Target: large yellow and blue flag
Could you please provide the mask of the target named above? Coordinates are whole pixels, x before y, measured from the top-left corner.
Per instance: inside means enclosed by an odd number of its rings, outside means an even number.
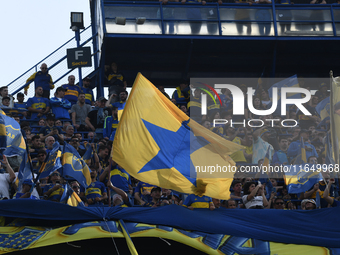
[[[333,78],[332,76],[331,97],[330,96],[331,112],[330,116],[331,124],[331,137],[333,153],[333,157],[336,164],[340,163],[339,149],[340,129],[340,81],[340,77]]]
[[[88,166],[80,156],[79,154],[74,147],[65,142],[62,157],[63,172],[63,176],[68,176],[72,177],[78,181],[80,185],[81,185],[85,188],[87,188],[91,183],[91,181],[90,170]]]
[[[84,204],[78,195],[76,193],[70,186],[69,184],[66,184],[64,188],[64,191],[62,196],[60,200],[61,203],[65,203],[71,206],[78,207],[76,206],[85,207],[85,205]]]
[[[46,160],[45,164],[43,164],[39,172],[39,179],[45,178],[47,177],[55,171],[61,168],[62,167],[60,159],[61,156],[60,145],[58,142],[55,142],[51,151],[47,157]]]
[[[180,192],[185,193],[192,193],[200,195],[205,195],[216,198],[225,199],[229,197],[229,189],[233,176],[232,170],[236,163],[228,156],[244,147],[226,140],[215,134],[192,120],[180,110],[169,100],[149,81],[139,73],[135,81],[117,130],[112,149],[112,159],[116,162],[130,174],[141,181]]]
[[[296,194],[307,191],[311,188],[320,180],[322,180],[322,177],[320,171],[322,171],[317,168],[318,166],[319,165],[311,164],[304,164],[300,165],[294,165],[284,166],[285,178],[285,183],[287,186],[288,193],[292,194]]]
[[[26,150],[26,144],[23,137],[21,132],[19,123],[14,120],[14,119],[4,115],[3,111],[0,111],[0,152],[2,151],[4,155],[8,157],[19,156],[23,156]]]

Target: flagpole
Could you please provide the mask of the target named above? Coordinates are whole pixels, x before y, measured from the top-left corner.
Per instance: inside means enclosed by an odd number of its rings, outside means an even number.
[[[33,182],[36,183],[36,178],[34,176],[33,166],[32,163],[29,151],[29,149],[27,141],[27,137],[25,135],[24,139],[26,144],[26,150],[27,156],[29,163],[32,176]]]
[[[112,164],[112,157],[110,157],[109,162],[110,160],[109,165],[108,181],[109,179],[110,181],[110,175]],[[109,201],[108,203],[110,208],[111,206],[111,190],[109,187],[108,191],[108,195]]]

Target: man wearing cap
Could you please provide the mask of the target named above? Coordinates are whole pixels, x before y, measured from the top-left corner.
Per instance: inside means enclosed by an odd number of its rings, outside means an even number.
[[[107,100],[103,97],[101,97],[96,100],[97,105],[88,115],[85,121],[85,123],[89,126],[91,130],[96,132],[97,134],[99,139],[103,138],[103,130],[105,119],[108,115],[109,115],[107,110],[103,108],[105,108],[105,104]]]
[[[79,86],[75,85],[75,77],[74,75],[70,75],[68,78],[68,82],[70,83],[62,85],[62,87],[66,90],[65,93],[64,98],[68,100],[71,104],[72,105],[76,104],[78,100],[79,92],[80,94],[81,90]]]
[[[31,98],[28,99],[27,104],[28,111],[31,112],[31,119],[36,119],[45,118],[45,114],[47,114],[50,110],[50,101],[46,98],[42,97],[43,95],[43,89],[41,86],[37,86],[35,92],[35,96]]]
[[[47,116],[47,125],[39,130],[39,133],[42,140],[44,140],[49,136],[53,136],[55,140],[56,141],[63,142],[64,140],[63,135],[61,135],[62,131],[60,127],[56,127],[55,124],[55,116],[53,113],[49,113]]]
[[[42,63],[40,69],[42,70],[35,73],[27,79],[26,83],[34,81],[35,85],[35,88],[40,87],[44,88],[43,89],[43,93],[42,97],[49,99],[50,95],[50,90],[54,88],[54,87],[51,75],[49,74],[48,73],[48,69],[46,64],[44,63]],[[25,94],[26,95],[29,88],[29,84],[28,86],[24,88]]]
[[[308,143],[308,140],[310,131],[305,129],[300,130],[299,139],[291,143],[288,149],[287,154],[291,161],[297,156],[301,154],[301,136],[304,142],[306,153],[306,159],[307,159],[312,156],[318,157],[318,155],[316,151],[314,146]]]
[[[304,199],[303,201],[302,199],[301,205],[301,209],[304,210],[312,210],[316,209],[316,203],[314,199]]]
[[[70,117],[70,115],[68,111],[71,107],[71,103],[66,99],[64,98],[66,90],[68,89],[66,89],[62,87],[58,87],[55,93],[55,97],[54,97],[50,99],[50,103],[52,108],[52,112],[55,114],[55,118],[58,119],[69,119]]]
[[[94,105],[94,98],[92,88],[90,88],[91,80],[89,77],[87,77],[83,79],[83,86],[81,88],[81,93],[84,93],[85,95],[85,103],[91,106]]]
[[[160,199],[162,195],[162,189],[159,187],[154,187],[153,189],[152,187],[151,193],[152,201],[144,204],[143,207],[158,207],[162,205],[164,205],[164,201],[161,202]]]
[[[88,104],[85,103],[86,99],[86,97],[85,93],[81,92],[79,95],[77,104],[72,105],[71,111],[70,111],[72,118],[72,123],[75,128],[79,131],[82,131],[89,130],[89,126],[85,123],[86,118],[91,111],[92,111],[92,107]]]

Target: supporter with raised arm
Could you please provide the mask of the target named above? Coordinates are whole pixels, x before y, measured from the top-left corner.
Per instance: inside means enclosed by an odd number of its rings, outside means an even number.
[[[259,160],[264,159],[268,149],[268,147],[270,147],[269,152],[269,160],[271,161],[274,151],[273,147],[268,141],[270,137],[271,132],[267,129],[267,125],[262,127],[253,132],[253,153],[252,162],[253,164],[257,164]]]
[[[244,186],[244,195],[242,198],[244,206],[245,204],[246,209],[263,209],[268,206],[268,202],[265,196],[264,191],[262,184],[257,184],[254,182],[246,182]]]
[[[110,180],[113,185],[118,188],[124,191],[128,196],[128,197],[130,201],[133,191],[133,189],[131,185],[131,177],[122,167],[117,164],[116,164],[110,172]],[[111,199],[115,193],[116,194],[115,190],[111,190]],[[132,201],[129,202],[132,204]]]
[[[6,156],[3,156],[3,160],[1,162],[5,167],[7,173],[1,173],[0,176],[0,198],[5,199],[10,199],[10,192],[9,194],[10,185],[15,181],[16,177],[16,176],[12,168],[8,162]]]
[[[35,73],[27,79],[26,83],[34,81],[35,85],[35,89],[38,87],[42,87],[43,91],[42,97],[49,99],[50,95],[50,90],[54,88],[54,87],[51,75],[48,73],[48,69],[46,64],[44,63],[42,63],[40,69],[42,70]],[[27,95],[27,92],[29,88],[29,84],[28,86],[24,88],[25,95]]]
[[[323,198],[330,206],[334,207],[338,207],[340,206],[340,202],[332,197],[330,195],[330,191],[333,186],[334,182],[335,184],[335,180],[334,178],[330,178],[328,183],[325,189],[323,194]]]
[[[112,103],[112,104],[110,103],[112,99],[115,95],[116,94],[113,94],[111,95],[109,100],[106,102],[105,107],[117,107],[119,111],[120,110],[123,110],[125,108],[126,102],[128,96],[128,92],[126,91],[121,91],[119,95],[120,101],[118,102]]]
[[[87,125],[85,121],[87,116],[92,110],[92,109],[91,105],[85,103],[86,99],[86,96],[83,92],[79,93],[78,101],[76,104],[72,105],[71,111],[72,121],[73,126],[79,131],[84,131],[89,130],[89,126]]]
[[[70,115],[68,111],[71,107],[71,103],[66,99],[64,97],[67,90],[62,87],[58,87],[55,93],[55,97],[51,98],[50,101],[52,111],[55,115],[55,118],[60,119],[69,119],[70,117]]]
[[[112,197],[112,206],[114,206],[127,207],[132,206],[131,202],[126,192],[125,192],[119,188],[113,185],[111,181],[109,180],[107,183],[107,187],[113,190],[115,193]]]
[[[35,96],[31,98],[28,99],[27,104],[27,108],[30,113],[31,111],[31,119],[35,119],[46,118],[45,115],[45,114],[49,113],[50,109],[50,103],[48,99],[43,97],[42,98],[43,92],[43,88],[40,86],[38,86],[35,91]]]
[[[81,90],[79,86],[75,85],[75,77],[74,75],[70,75],[69,77],[68,75],[68,84],[65,84],[61,86],[66,90],[64,98],[70,102],[72,106],[73,105],[76,104],[78,100],[79,92],[80,94]]]
[[[297,155],[301,154],[301,136],[302,138],[305,146],[306,156],[307,159],[312,156],[318,157],[318,155],[316,151],[314,146],[308,143],[309,135],[310,131],[308,130],[302,129],[299,133],[299,139],[291,143],[287,151],[287,155],[290,159],[291,162]]]
[[[141,181],[140,180],[135,188],[134,195],[135,201],[136,201],[141,205],[143,205],[152,201],[151,192],[151,190],[155,187],[157,186],[153,185]]]

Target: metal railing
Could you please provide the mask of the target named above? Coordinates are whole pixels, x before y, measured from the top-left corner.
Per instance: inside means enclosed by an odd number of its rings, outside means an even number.
[[[67,69],[67,62],[66,49],[73,48],[77,47],[75,37],[74,37],[69,40],[36,64],[7,85],[9,88],[9,93],[14,95],[20,91],[30,83],[26,83],[26,81],[34,72],[40,71],[40,67],[42,63],[46,63],[48,67],[48,72],[52,77],[55,88],[51,92],[52,96],[57,87],[63,84],[67,83],[67,75],[74,75],[76,78],[76,83],[78,80],[78,75],[77,68],[73,69]],[[96,35],[92,35],[91,25],[81,31],[80,36],[81,47],[86,46],[91,47],[92,55],[92,63],[94,63],[94,56],[99,51],[93,52],[93,46],[91,42]],[[82,68],[82,76],[85,77],[92,73],[94,70],[94,66]],[[27,97],[34,97],[34,83],[32,83],[28,91]]]

